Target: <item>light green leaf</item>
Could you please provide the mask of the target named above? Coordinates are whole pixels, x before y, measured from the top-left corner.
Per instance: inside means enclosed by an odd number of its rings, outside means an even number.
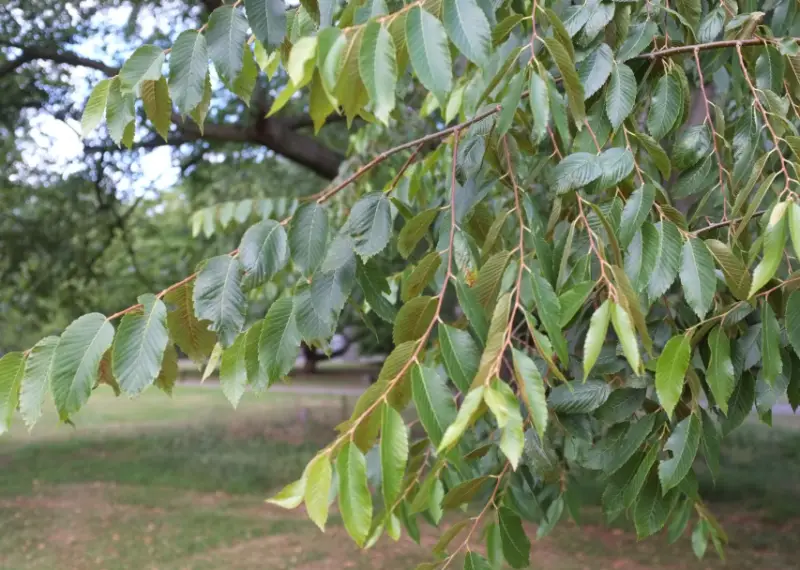
[[[501,251],[491,256],[483,265],[480,269],[474,288],[475,294],[477,299],[487,312],[491,312],[494,306],[500,290],[503,275],[511,253],[507,251]]]
[[[443,363],[450,379],[462,393],[466,394],[477,372],[480,359],[480,349],[468,332],[460,330],[440,322],[438,326],[438,336]]]
[[[383,501],[387,511],[394,505],[402,490],[403,478],[408,458],[408,438],[407,429],[400,413],[386,403],[382,411],[382,417],[380,451]]]
[[[19,405],[21,384],[25,370],[25,356],[19,352],[9,352],[0,359],[0,435],[9,431],[13,415]]]
[[[771,386],[774,386],[777,379],[783,372],[783,366],[780,349],[780,345],[781,329],[774,312],[769,303],[765,300],[762,304],[761,318],[762,322],[761,332],[762,368],[763,379]]]
[[[659,236],[656,252],[656,259],[653,272],[648,283],[647,292],[650,299],[657,299],[667,291],[677,277],[681,262],[681,245],[682,239],[677,227],[671,221],[664,220],[655,225]]]
[[[552,180],[553,190],[558,194],[564,194],[568,192],[585,186],[597,179],[603,174],[602,170],[595,155],[583,152],[578,152],[569,155],[557,164],[552,173]]]
[[[558,298],[560,307],[561,308],[559,325],[564,328],[571,322],[573,318],[584,305],[595,284],[590,281],[584,281],[563,292]]]
[[[116,145],[132,143],[132,131],[135,118],[134,103],[135,105],[135,97],[133,93],[123,93],[121,89],[121,83],[118,77],[111,80],[109,87],[106,109],[106,121],[109,134]]]
[[[366,464],[365,457],[353,442],[349,442],[340,450],[337,460],[337,474],[339,481],[339,509],[346,528],[350,535],[359,546],[363,546],[369,534],[372,518],[372,501],[367,481]]]
[[[653,205],[655,198],[655,188],[650,184],[644,184],[632,193],[628,199],[623,210],[620,224],[619,239],[621,248],[627,248],[636,233],[647,218]]]
[[[408,277],[403,282],[401,297],[403,301],[408,301],[423,292],[435,275],[441,264],[441,257],[438,252],[434,251],[425,256],[417,265]]]
[[[596,362],[599,356],[606,338],[609,324],[611,319],[612,305],[614,304],[607,298],[592,315],[588,331],[584,342],[583,363],[583,367],[584,379],[588,378],[590,373]]]
[[[415,364],[411,372],[413,400],[421,422],[433,445],[438,448],[441,443],[446,429],[456,419],[456,411],[453,394],[447,386],[445,378],[444,380],[435,369]]]
[[[193,295],[194,284],[190,282],[169,292],[164,298],[166,302],[174,306],[174,309],[167,314],[167,321],[170,337],[178,346],[198,367],[202,365],[212,350],[216,342],[216,335],[208,329],[208,323],[199,321],[195,315]]]
[[[533,121],[532,139],[538,143],[544,140],[547,133],[547,129],[550,119],[550,108],[549,95],[547,83],[543,77],[538,72],[532,71],[529,84],[529,100]]]
[[[582,124],[586,116],[584,101],[585,99],[583,88],[572,58],[566,48],[555,38],[542,38],[547,50],[557,67],[562,76],[570,107],[574,120],[576,124]]]
[[[683,104],[683,95],[679,81],[670,73],[665,73],[658,81],[654,90],[647,118],[647,127],[650,134],[657,140],[661,139],[674,129],[682,112]]]
[[[419,242],[426,234],[431,224],[435,219],[438,214],[439,209],[433,208],[421,212],[405,223],[398,236],[397,241],[398,252],[406,259],[410,256]]]
[[[758,291],[773,277],[782,259],[786,242],[786,219],[785,215],[789,202],[780,202],[772,211],[763,238],[763,257],[753,272],[753,276],[748,298],[752,297]]]
[[[330,490],[332,482],[332,468],[328,454],[321,453],[309,462],[303,475],[305,481],[304,490],[304,501],[309,518],[324,532],[329,510],[330,496]]]
[[[32,348],[25,365],[25,369],[19,399],[19,409],[25,423],[30,431],[41,416],[41,409],[48,389],[52,384],[55,350],[59,342],[59,337],[50,336],[42,339]]]
[[[612,302],[611,311],[611,320],[626,359],[630,365],[635,374],[640,375],[642,372],[641,358],[637,341],[635,335],[635,330],[629,314],[622,306]]]
[[[562,364],[566,366],[569,360],[569,353],[565,338],[561,329],[561,310],[560,303],[550,284],[541,274],[539,264],[534,264],[530,272],[533,296],[539,318],[543,325],[549,337]]]
[[[263,322],[259,344],[259,361],[266,371],[270,385],[279,379],[283,378],[291,371],[294,366],[300,346],[301,339],[295,320],[293,299],[289,297],[283,297],[272,304],[265,317]]]
[[[606,115],[613,128],[617,129],[632,112],[636,102],[637,84],[633,71],[625,64],[614,62],[604,99]]]
[[[52,367],[51,390],[60,418],[66,420],[83,406],[89,397],[97,375],[99,363],[105,352],[111,345],[114,337],[114,328],[101,313],[92,313],[83,316],[74,321],[64,330],[56,347]]]
[[[413,6],[406,16],[406,28],[407,42],[411,63],[415,73],[424,87],[434,94],[443,107],[446,103],[448,94],[452,88],[452,65],[446,33],[444,28],[437,18],[418,6]]]
[[[662,407],[671,418],[674,409],[678,402],[683,391],[684,381],[688,368],[692,350],[689,338],[683,334],[671,338],[666,344],[657,361],[655,383],[657,394]]]
[[[437,452],[441,453],[445,450],[453,446],[461,437],[466,430],[481,414],[485,407],[482,407],[484,398],[485,386],[481,385],[474,388],[468,392],[454,420],[447,428],[438,447]]]
[[[513,122],[517,108],[519,104],[524,86],[526,77],[526,72],[520,72],[510,80],[505,94],[501,102],[501,110],[495,125],[495,131],[498,138],[502,137],[507,133]]]
[[[442,0],[442,20],[445,30],[452,41],[465,57],[480,67],[484,67],[488,62],[490,49],[492,42],[490,24],[483,12],[475,0]]]
[[[149,44],[138,47],[134,52],[126,61],[120,70],[119,77],[121,89],[123,93],[132,92],[139,86],[142,81],[149,80],[156,81],[161,78],[161,70],[165,59],[165,55],[161,47]]]
[[[300,38],[297,42],[293,44],[286,67],[287,72],[294,87],[298,89],[303,87],[309,83],[312,79],[317,57],[317,38],[313,36]]]
[[[584,93],[584,100],[587,100],[604,86],[611,72],[614,63],[612,50],[607,44],[602,43],[577,64],[577,70]]]
[[[484,401],[496,419],[498,426],[502,431],[499,447],[511,464],[512,468],[516,469],[522,454],[524,443],[524,435],[523,424],[517,399],[509,385],[500,380],[495,379],[484,392]]]
[[[206,35],[208,44],[208,53],[218,73],[231,83],[236,80],[243,67],[243,46],[247,38],[248,22],[244,15],[233,5],[221,5],[210,14]]]
[[[723,273],[727,285],[733,295],[740,300],[747,300],[751,282],[750,273],[742,260],[734,254],[727,244],[717,240],[709,239],[704,242]]]
[[[129,395],[136,395],[152,384],[158,375],[169,338],[166,319],[167,309],[163,302],[150,293],[139,297],[138,301],[142,306],[142,310],[129,313],[124,316],[118,329],[112,352],[112,362],[113,372],[123,392]]]
[[[286,26],[285,3],[280,0],[245,0],[244,5],[247,18],[255,36],[263,46],[277,47],[282,43],[286,32]]]
[[[708,342],[710,350],[710,360],[706,374],[706,379],[717,406],[727,415],[728,411],[728,402],[733,392],[736,382],[733,364],[730,354],[730,341],[723,328],[718,326],[711,331],[708,336]]]
[[[197,125],[200,131],[201,135],[204,133],[204,124],[210,107],[211,99],[211,91],[210,72],[207,71],[204,83],[202,98],[199,104],[194,109],[189,112],[192,119]]]
[[[367,90],[376,117],[384,124],[388,124],[389,116],[395,105],[395,91],[397,80],[396,51],[391,34],[378,21],[371,21],[366,26],[361,43],[359,57],[359,69],[362,80]]]
[[[109,90],[111,83],[111,79],[101,79],[94,87],[90,95],[83,112],[81,122],[81,130],[83,138],[87,136],[102,122],[105,113]]]
[[[297,507],[302,503],[306,487],[306,472],[301,478],[288,484],[274,496],[266,500],[266,502],[287,509],[293,509]]]
[[[511,567],[517,569],[524,568],[528,566],[530,559],[530,542],[526,535],[522,525],[520,517],[508,507],[502,506],[498,509],[498,523],[502,545],[503,556]]]
[[[209,259],[197,277],[193,293],[195,314],[199,320],[210,321],[209,329],[216,332],[223,347],[231,346],[235,338],[242,330],[245,319],[246,300],[242,288],[243,267],[240,261],[228,255],[223,255]]]
[[[346,223],[346,227],[353,242],[353,248],[356,253],[366,259],[379,253],[387,246],[391,232],[391,225],[390,202],[382,192],[375,192],[362,197],[353,207]]]
[[[793,201],[788,208],[788,223],[791,239],[796,257],[800,258],[800,204]]]
[[[180,113],[185,115],[197,107],[204,98],[205,83],[208,72],[208,54],[205,36],[193,30],[188,30],[181,33],[173,44],[169,60],[169,82],[170,94]]]
[[[246,334],[240,334],[232,345],[223,351],[221,360],[219,381],[223,392],[234,408],[236,408],[245,391],[248,380],[246,366]]]
[[[664,495],[671,489],[678,486],[691,469],[699,447],[702,427],[701,421],[697,415],[692,413],[677,425],[665,444],[664,449],[672,453],[671,458],[660,461],[658,473]]]
[[[207,379],[216,371],[221,359],[223,348],[220,343],[215,343],[202,374],[201,379],[201,383]]]
[[[636,233],[626,252],[625,261],[625,270],[637,292],[644,291],[655,267],[660,236],[658,231],[652,223],[645,222],[641,229]]]
[[[703,241],[697,238],[689,238],[684,244],[682,250],[682,258],[680,272],[680,278],[686,301],[700,319],[704,318],[711,306],[716,288],[716,278],[714,272],[713,259]]]
[[[174,345],[171,343],[166,347],[162,361],[161,368],[158,375],[154,381],[154,385],[163,392],[170,396],[172,395],[173,389],[178,377],[178,355]],[[103,363],[109,358],[104,356],[104,361],[101,361],[99,382],[111,385],[117,394],[119,394],[119,389],[114,378],[110,373],[110,365]],[[104,371],[108,368],[108,376],[104,376]]]
[[[400,344],[404,342],[420,338],[424,335],[436,313],[437,302],[436,298],[424,296],[412,299],[401,307],[394,324],[393,333],[393,339],[395,344]]]
[[[285,230],[281,224],[272,220],[264,220],[252,226],[245,232],[239,247],[239,258],[245,270],[245,286],[249,288],[260,286],[268,281],[285,266],[288,259],[288,242]]]
[[[153,124],[157,133],[166,141],[171,123],[172,104],[169,93],[167,81],[164,77],[160,77],[157,81],[146,80],[141,83],[141,96],[146,114],[148,118]]]
[[[514,369],[521,396],[527,408],[535,428],[540,438],[544,438],[548,420],[548,411],[545,393],[545,383],[537,367],[531,358],[519,350],[513,348],[512,352]]]

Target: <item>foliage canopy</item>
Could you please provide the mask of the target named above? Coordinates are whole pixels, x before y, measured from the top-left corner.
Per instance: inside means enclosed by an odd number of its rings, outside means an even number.
[[[219,365],[223,390],[235,406],[247,386],[261,391],[289,374],[302,342],[325,347],[345,307],[392,325],[394,346],[375,384],[365,392],[333,441],[311,461],[301,477],[269,501],[291,509],[304,503],[310,518],[323,530],[334,496],[349,534],[362,547],[404,531],[417,540],[419,516],[438,526],[444,512],[478,499],[483,508],[443,530],[427,568],[445,568],[461,554],[466,568],[527,567],[531,546],[521,520],[534,521],[543,537],[564,516],[578,517],[582,479],[602,482],[604,510],[610,521],[626,513],[642,538],[667,528],[674,540],[694,521],[694,543],[722,548],[727,537],[697,492],[696,468],[717,472],[721,440],[745,420],[753,406],[767,424],[779,398],[800,405],[800,276],[792,269],[800,257],[798,179],[800,104],[800,19],[795,1],[604,1],[570,2],[467,0],[420,0],[411,2],[306,0],[288,10],[278,0],[240,0],[216,9],[202,28],[180,32],[170,49],[141,45],[114,75],[97,83],[84,109],[85,134],[104,123],[116,144],[133,145],[137,100],[158,134],[168,136],[173,108],[202,127],[210,105],[210,66],[231,92],[249,102],[259,72],[289,78],[269,112],[271,116],[305,90],[316,130],[338,112],[371,128],[396,128],[401,81],[410,81],[427,93],[419,111],[434,118],[438,131],[384,151],[301,203],[272,208],[245,232],[238,249],[202,262],[198,272],[110,317],[91,312],[24,353],[10,353],[0,360],[0,430],[5,430],[16,407],[32,428],[49,389],[64,422],[80,409],[98,383],[133,396],[153,384],[169,392],[176,376],[176,346],[211,372]],[[195,230],[212,234],[217,224],[249,220],[255,201],[198,212]],[[282,289],[263,319],[251,324],[245,318],[249,295],[273,281]],[[372,168],[407,150],[409,158],[386,181],[369,178]],[[414,440],[400,413],[413,403],[425,435]],[[471,549],[480,539],[486,541],[489,561]]]

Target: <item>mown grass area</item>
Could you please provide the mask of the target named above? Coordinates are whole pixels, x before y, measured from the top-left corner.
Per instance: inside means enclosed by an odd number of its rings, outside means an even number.
[[[345,414],[341,397],[271,394],[256,398],[248,394],[235,413],[218,390],[201,387],[178,387],[172,400],[153,390],[136,400],[116,399],[107,393],[97,393],[76,420],[76,429],[58,425],[53,413],[46,415],[31,436],[18,423],[11,436],[0,441],[0,570],[77,569],[291,569],[407,569],[426,559],[426,550],[405,538],[396,544],[385,538],[366,554],[353,547],[335,514],[323,535],[298,511],[286,511],[263,504],[264,497],[298,476],[313,453],[333,436],[332,428]],[[721,475],[715,485],[705,473],[701,478],[705,495],[732,537],[725,565],[710,551],[702,562],[694,560],[688,536],[670,547],[663,535],[640,543],[625,522],[607,527],[597,506],[584,509],[580,529],[573,522],[561,523],[550,537],[533,544],[533,569],[734,568],[800,568],[800,429],[793,418],[776,418],[776,429],[750,423],[734,434],[724,449]],[[428,526],[423,541],[429,548],[440,532]]]

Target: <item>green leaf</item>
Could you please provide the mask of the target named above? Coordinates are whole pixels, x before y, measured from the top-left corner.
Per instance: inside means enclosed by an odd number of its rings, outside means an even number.
[[[737,299],[747,300],[751,282],[750,273],[742,260],[734,254],[727,244],[717,240],[709,239],[704,242],[723,273],[727,285],[731,292]]]
[[[317,57],[317,38],[313,36],[300,38],[297,42],[293,44],[286,67],[287,73],[293,86],[298,90],[308,84],[312,79]]]
[[[644,389],[629,388],[619,388],[612,391],[605,403],[597,409],[594,415],[599,420],[608,424],[615,424],[629,419],[634,413],[640,409],[645,398],[646,392]]]
[[[504,558],[512,568],[518,569],[527,567],[529,563],[530,553],[530,542],[526,535],[522,525],[520,517],[508,507],[502,506],[498,510],[498,523]]]
[[[208,53],[218,73],[231,83],[236,80],[243,67],[243,46],[247,39],[248,21],[242,13],[233,5],[223,5],[214,10],[210,15],[206,35],[208,43]]]
[[[520,391],[520,395],[528,410],[531,419],[540,439],[544,438],[548,420],[548,409],[545,394],[545,383],[538,369],[533,360],[520,350],[512,349],[513,361],[515,375]]]
[[[589,380],[584,382],[573,381],[568,383],[559,385],[552,389],[547,399],[549,407],[555,412],[561,414],[587,414],[597,409],[608,399],[610,392],[609,385],[602,381]]]
[[[595,189],[602,190],[616,186],[630,175],[634,168],[634,159],[632,154],[628,149],[616,148],[611,148],[601,153],[597,158],[597,162],[602,172],[602,174]]]
[[[789,202],[781,202],[772,210],[763,238],[763,257],[753,272],[752,282],[748,296],[751,297],[763,287],[774,275],[782,259],[786,242],[786,226],[785,215]]]
[[[578,152],[569,155],[557,164],[552,173],[552,180],[553,190],[558,194],[563,194],[580,188],[586,186],[600,177],[603,173],[599,163],[595,155],[583,152]]]
[[[445,29],[436,17],[418,6],[414,6],[408,13],[406,19],[406,30],[407,42],[411,63],[415,73],[424,87],[435,95],[442,107],[446,104],[447,95],[452,88],[452,64]]]
[[[664,449],[673,453],[670,459],[661,460],[658,469],[658,473],[663,493],[665,494],[671,489],[678,486],[691,469],[699,447],[702,427],[700,418],[694,412],[677,425],[665,444]]]
[[[716,278],[714,272],[713,258],[702,240],[692,237],[685,242],[682,249],[682,256],[680,271],[680,280],[683,287],[686,301],[700,319],[704,318],[711,306],[716,288]]]
[[[358,264],[356,277],[365,299],[371,309],[382,319],[388,323],[394,323],[397,315],[397,311],[392,303],[388,300],[384,294],[390,292],[390,288],[383,272],[377,266],[370,264]]]
[[[285,4],[280,0],[245,0],[244,5],[247,18],[255,36],[264,46],[277,47],[283,42],[286,31],[286,25]]]
[[[561,309],[560,313],[561,317],[559,323],[562,328],[567,326],[571,322],[573,318],[584,305],[595,284],[590,281],[585,281],[577,284],[573,287],[563,292],[558,298]]]
[[[634,58],[643,52],[646,47],[648,47],[659,34],[658,25],[653,21],[648,19],[646,22],[633,25],[619,50],[617,54],[617,61],[624,62]]]
[[[222,354],[223,348],[220,343],[216,343],[213,348],[211,353],[209,356],[208,361],[201,377],[201,383],[210,377],[215,371],[219,365]]]
[[[533,296],[538,315],[549,337],[562,364],[567,365],[569,358],[569,351],[560,325],[561,319],[561,309],[559,301],[550,284],[541,274],[538,264],[534,264],[530,272]]]
[[[611,73],[614,61],[612,50],[607,44],[602,43],[577,64],[578,73],[584,93],[584,100],[588,99],[603,87]]]
[[[197,125],[200,131],[201,135],[204,133],[204,123],[210,107],[211,97],[211,91],[210,72],[207,72],[204,83],[203,92],[201,101],[190,113],[191,117]]]
[[[505,94],[501,102],[501,111],[498,117],[495,127],[496,137],[501,138],[506,134],[511,126],[518,106],[520,101],[526,77],[525,72],[520,72],[510,80]]]
[[[274,496],[266,500],[266,502],[287,509],[293,509],[299,506],[302,502],[306,487],[306,472],[301,478],[288,484]]]
[[[480,303],[488,312],[492,311],[501,287],[503,275],[511,253],[507,251],[501,251],[491,256],[481,268],[477,279],[474,288],[477,299]]]
[[[285,266],[288,259],[288,242],[286,232],[281,224],[272,220],[263,220],[249,228],[245,233],[239,247],[239,258],[245,270],[245,285],[249,288],[260,286],[268,281]]]
[[[178,378],[178,355],[174,345],[170,343],[165,350],[160,371],[154,382],[155,386],[166,394],[171,396],[175,384]],[[100,375],[100,382],[109,384],[119,395],[119,388],[114,388],[116,381],[109,373],[110,381],[103,378],[104,365],[101,360]]]
[[[111,79],[101,79],[94,87],[90,95],[83,112],[81,120],[81,130],[83,138],[87,136],[102,122],[105,113],[109,90],[111,83]]]
[[[488,63],[490,50],[492,43],[490,23],[483,11],[475,0],[443,0],[442,7],[442,20],[445,30],[452,41],[465,57],[480,67],[484,67]]]
[[[146,80],[142,82],[140,91],[143,104],[147,117],[153,124],[157,133],[166,141],[171,123],[172,103],[170,97],[166,79],[161,77],[156,81]]]
[[[548,52],[555,63],[563,79],[564,86],[568,97],[569,106],[576,124],[582,124],[586,116],[586,114],[584,102],[585,98],[582,84],[575,67],[572,57],[563,44],[555,38],[541,38]]]
[[[42,339],[32,348],[25,365],[25,369],[19,399],[19,409],[25,423],[30,431],[41,416],[41,409],[48,389],[51,385],[54,369],[54,362],[55,350],[59,342],[59,337],[50,336]]]
[[[659,489],[659,482],[658,477],[654,471],[651,471],[635,505],[633,518],[638,538],[640,539],[654,534],[663,528],[669,514],[668,506]]]
[[[185,115],[197,107],[203,101],[206,78],[208,71],[208,54],[205,36],[193,30],[188,30],[181,33],[173,44],[169,60],[169,86],[171,97],[181,114]]]
[[[682,90],[679,82],[670,72],[661,76],[654,89],[647,119],[647,127],[650,134],[657,140],[661,139],[674,129],[682,112],[683,102]]]
[[[762,356],[762,372],[764,380],[772,387],[783,369],[780,347],[781,328],[769,303],[765,300],[762,304],[761,318],[762,322],[761,332],[762,334],[761,342]]]
[[[324,532],[326,523],[328,517],[330,490],[332,482],[332,467],[327,454],[321,453],[316,456],[307,466],[303,476],[305,481],[304,500],[309,518]]]
[[[655,226],[659,235],[658,245],[656,251],[656,259],[653,272],[648,283],[647,292],[650,299],[656,299],[662,296],[670,287],[677,277],[681,261],[681,245],[682,239],[678,229],[673,223],[667,220],[663,220]]]
[[[438,252],[434,251],[425,256],[417,265],[409,276],[403,282],[401,297],[403,301],[407,301],[423,292],[435,275],[441,264],[441,258]]]
[[[437,298],[424,296],[412,299],[401,307],[394,324],[393,333],[393,339],[395,344],[400,344],[407,341],[417,340],[423,336],[434,318],[436,313],[437,303]]]
[[[353,442],[347,442],[341,450],[337,458],[337,473],[339,481],[339,509],[346,528],[350,535],[359,546],[363,546],[369,533],[372,519],[372,501],[367,481],[366,464],[365,457]]]
[[[659,145],[657,141],[648,135],[641,133],[636,133],[634,135],[658,169],[664,179],[669,179],[671,171],[671,163],[669,158],[663,148]]]
[[[637,231],[639,230],[651,211],[655,198],[655,188],[650,184],[644,184],[632,193],[628,199],[623,210],[620,224],[619,239],[621,248],[627,248]]]
[[[414,250],[421,239],[426,235],[431,224],[435,219],[439,211],[436,207],[421,212],[405,223],[398,236],[397,241],[397,245],[398,251],[403,258],[407,259]]]
[[[727,418],[722,423],[722,429],[723,435],[727,436],[731,431],[743,423],[750,415],[755,401],[755,382],[753,377],[748,372],[739,378],[733,393],[729,401],[729,409]]]
[[[541,74],[534,72],[531,73],[529,85],[529,102],[531,109],[533,122],[532,137],[535,143],[541,142],[547,134],[547,127],[550,121],[550,104],[547,83]],[[542,74],[546,72],[540,71]]]
[[[375,115],[383,124],[388,124],[389,116],[395,105],[395,91],[397,80],[397,71],[394,42],[390,33],[378,21],[371,21],[366,26],[361,43],[359,57],[359,71],[372,103]]]
[[[736,381],[733,364],[730,354],[730,341],[722,328],[718,326],[709,333],[708,340],[710,351],[710,360],[706,375],[706,379],[717,406],[727,415],[728,411],[728,402],[733,392]]]
[[[788,223],[791,239],[796,257],[800,258],[800,205],[793,201],[788,208]]]
[[[592,315],[588,331],[584,342],[583,367],[584,379],[588,378],[590,373],[596,362],[599,356],[606,338],[609,324],[611,319],[612,302],[607,298]]]
[[[197,277],[193,293],[195,312],[197,319],[210,321],[209,329],[216,332],[223,347],[231,346],[236,337],[242,330],[245,319],[246,300],[242,288],[243,267],[240,261],[228,255],[223,255],[209,259]]]
[[[467,331],[460,330],[440,322],[438,326],[438,336],[443,363],[449,377],[460,391],[466,395],[477,372],[480,359],[480,349]]]
[[[671,418],[674,409],[680,399],[692,351],[690,340],[686,335],[679,335],[671,338],[666,344],[656,363],[656,371],[655,384],[658,397],[662,407]]]
[[[129,313],[122,318],[113,347],[112,356],[113,373],[123,392],[132,396],[138,394],[153,383],[158,375],[169,338],[166,319],[167,309],[163,302],[150,293],[139,297],[138,301],[142,306],[142,310]]]
[[[456,419],[456,411],[453,394],[447,386],[445,378],[444,380],[435,369],[415,364],[411,372],[413,400],[421,422],[433,445],[438,448],[441,442],[446,429]]]
[[[672,162],[676,169],[685,170],[691,168],[707,157],[713,150],[713,145],[708,128],[704,125],[697,125],[688,128],[679,135],[672,150]]]
[[[785,317],[785,325],[788,338],[796,354],[800,357],[800,291],[795,291],[789,296],[786,308]]]
[[[636,233],[626,252],[625,261],[625,271],[637,292],[642,292],[646,287],[655,267],[660,237],[658,231],[652,223],[645,222],[641,229]]]
[[[132,133],[135,116],[134,106],[135,102],[135,97],[133,93],[123,93],[121,89],[121,83],[118,77],[111,80],[109,88],[106,109],[106,120],[109,134],[112,139],[117,145],[125,143],[128,147],[132,140]]]
[[[778,94],[782,93],[783,87],[785,67],[783,58],[777,49],[769,45],[764,45],[761,53],[756,60],[755,71],[756,87],[761,90],[770,90]]]
[[[437,450],[440,454],[445,450],[451,447],[458,441],[465,431],[477,418],[486,408],[482,407],[484,398],[485,386],[481,385],[474,388],[468,392],[454,420],[446,429]]]
[[[465,481],[457,485],[448,491],[442,502],[442,508],[447,509],[455,509],[466,503],[468,503],[472,500],[491,478],[487,476],[483,476]]]
[[[9,352],[0,359],[0,435],[9,431],[13,415],[19,404],[21,384],[25,370],[25,357],[22,353],[16,352]]]
[[[523,424],[517,399],[509,385],[495,378],[484,393],[484,401],[496,418],[498,426],[502,431],[499,447],[511,464],[512,468],[516,470],[523,452],[524,442],[524,435]]]
[[[626,359],[636,375],[641,375],[642,371],[641,357],[639,351],[638,343],[635,336],[635,330],[629,312],[622,306],[612,302],[611,309],[611,320]]]
[[[120,86],[123,93],[128,92],[133,92],[139,86],[142,81],[149,80],[156,81],[161,78],[161,70],[165,59],[165,55],[161,47],[153,45],[143,45],[136,49],[123,65],[119,73]]]
[[[471,326],[477,335],[480,342],[483,343],[487,337],[489,324],[485,313],[478,301],[474,291],[465,283],[463,279],[456,280],[456,291],[459,304],[467,318]]]
[[[408,457],[408,438],[406,426],[400,413],[387,404],[383,406],[381,431],[380,452],[383,500],[387,511],[394,505],[402,490],[404,474]]]
[[[60,418],[66,420],[83,406],[89,397],[97,375],[99,363],[105,352],[111,345],[114,337],[114,328],[101,313],[92,313],[83,316],[74,321],[64,330],[55,349],[52,366],[51,390]]]
[[[322,205],[314,202],[300,207],[292,217],[292,222],[288,234],[288,241],[294,263],[307,275],[311,274],[317,269],[324,259],[327,242],[329,225],[327,211]]]
[[[178,346],[198,367],[202,365],[210,354],[216,342],[216,335],[208,329],[208,323],[199,321],[195,315],[193,296],[194,284],[190,282],[169,292],[164,298],[166,302],[174,306],[174,309],[167,314],[167,321],[170,337]]]
[[[362,197],[353,207],[346,223],[346,227],[353,242],[353,250],[365,259],[380,253],[388,244],[391,233],[391,225],[390,202],[382,192],[375,192]]]
[[[632,112],[636,102],[637,84],[633,71],[625,64],[614,62],[604,99],[606,115],[613,128],[617,129]]]
[[[277,380],[283,378],[293,369],[300,346],[301,338],[296,323],[294,312],[294,303],[292,297],[283,297],[272,304],[264,319],[259,344],[259,361],[264,368],[271,384]]]

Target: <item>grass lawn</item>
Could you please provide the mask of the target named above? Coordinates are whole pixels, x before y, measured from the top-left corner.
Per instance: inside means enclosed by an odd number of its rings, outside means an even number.
[[[68,569],[85,570],[157,569],[162,570],[241,569],[410,569],[423,560],[440,531],[429,527],[424,532],[422,548],[405,537],[396,543],[384,537],[371,551],[361,552],[353,546],[335,515],[324,535],[306,519],[302,510],[286,511],[266,505],[262,499],[287,482],[296,478],[314,451],[333,437],[332,428],[355,398],[269,394],[256,398],[248,394],[235,413],[217,389],[178,386],[172,400],[152,389],[136,400],[116,399],[108,392],[98,392],[75,419],[76,429],[58,425],[54,413],[46,415],[30,436],[18,420],[11,435],[0,440],[0,570]],[[639,543],[627,525],[607,527],[597,507],[585,507],[580,529],[572,522],[560,524],[551,536],[532,545],[533,568],[552,570],[675,568],[779,569],[800,567],[800,427],[794,418],[777,418],[773,431],[754,423],[738,430],[724,450],[722,475],[716,485],[702,476],[705,495],[732,537],[725,564],[710,551],[702,562],[694,560],[688,536],[670,547],[663,536]]]

